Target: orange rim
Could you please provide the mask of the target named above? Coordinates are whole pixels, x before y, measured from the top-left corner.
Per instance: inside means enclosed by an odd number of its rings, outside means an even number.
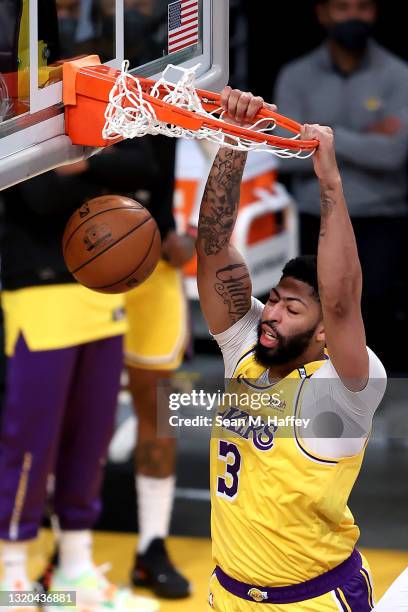
[[[277,136],[230,124],[216,117],[206,117],[163,101],[163,97],[168,94],[168,89],[163,85],[158,87],[159,99],[150,95],[152,89],[156,84],[155,80],[137,77],[141,87],[143,98],[151,104],[159,121],[175,125],[193,131],[203,128],[207,128],[249,141],[289,150],[298,151],[311,151],[317,148],[320,143],[316,140],[302,140]],[[76,106],[78,91],[78,78],[82,76],[80,88],[83,96],[92,99],[108,102],[109,93],[121,71],[112,69],[100,64],[98,56],[88,56],[69,62],[65,62],[63,66],[64,75],[63,82],[64,103],[67,108]],[[287,117],[263,108],[256,117],[255,121],[271,118],[281,127],[296,135],[300,135],[302,125]],[[213,92],[199,89],[196,90],[205,112],[212,113],[221,107],[221,95]],[[128,81],[128,89],[134,89],[134,84],[131,77]]]
[[[164,86],[158,87],[160,98],[152,97],[149,93],[156,82],[150,79],[138,78],[143,92],[143,96],[156,110],[159,120],[170,123],[175,123],[187,129],[198,129],[205,127],[219,130],[230,135],[285,149],[308,151],[316,149],[320,142],[316,140],[298,140],[276,136],[250,129],[226,123],[220,119],[203,117],[198,114],[163,101],[162,99],[168,92]],[[272,118],[278,126],[286,129],[295,134],[300,134],[302,124],[275,112],[263,108],[256,117],[255,121]],[[213,112],[221,107],[221,95],[213,92],[197,89],[197,93],[204,109],[208,112]],[[194,119],[194,125],[188,121]]]

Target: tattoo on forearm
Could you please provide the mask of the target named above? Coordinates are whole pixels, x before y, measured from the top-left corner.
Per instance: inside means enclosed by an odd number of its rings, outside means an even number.
[[[332,212],[336,204],[335,200],[332,196],[330,189],[321,189],[321,217],[320,232],[319,236],[324,238],[326,231],[326,223],[328,218]]]
[[[231,323],[235,322],[242,318],[248,310],[248,296],[250,296],[251,282],[247,268],[245,264],[233,264],[217,270],[216,275],[217,281],[214,286],[215,291],[223,298],[224,303],[228,308],[228,312]]]
[[[198,229],[198,238],[202,243],[205,255],[214,255],[218,253],[228,244],[234,228],[239,200],[240,186],[246,159],[246,153],[239,152],[227,149],[223,149],[216,157],[206,186],[201,207]]]

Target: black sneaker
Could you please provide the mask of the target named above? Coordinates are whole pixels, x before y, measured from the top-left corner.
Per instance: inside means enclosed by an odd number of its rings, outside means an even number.
[[[36,580],[42,587],[46,593],[49,589],[51,578],[59,562],[59,557],[58,550],[56,550],[53,555],[49,560],[41,576]]]
[[[169,599],[176,599],[188,597],[191,593],[191,586],[187,579],[182,576],[173,565],[169,557],[165,547],[164,540],[160,538],[156,538],[151,543],[145,553],[137,555],[135,561],[135,565],[131,574],[131,580],[134,586],[147,587],[153,590],[156,596]]]

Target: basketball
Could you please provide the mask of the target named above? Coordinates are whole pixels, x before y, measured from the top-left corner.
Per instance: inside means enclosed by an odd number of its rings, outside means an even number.
[[[125,292],[141,284],[155,269],[161,254],[161,240],[157,224],[148,211],[139,203],[127,197],[116,195],[107,195],[90,199],[74,212],[67,224],[63,236],[63,256],[68,269],[78,282],[88,288],[98,292],[112,294]]]

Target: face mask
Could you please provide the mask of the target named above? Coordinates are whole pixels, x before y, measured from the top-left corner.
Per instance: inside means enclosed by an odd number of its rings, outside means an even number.
[[[370,37],[372,30],[372,24],[358,19],[353,19],[338,23],[328,30],[329,37],[335,41],[341,46],[350,51],[360,51],[364,50]]]

